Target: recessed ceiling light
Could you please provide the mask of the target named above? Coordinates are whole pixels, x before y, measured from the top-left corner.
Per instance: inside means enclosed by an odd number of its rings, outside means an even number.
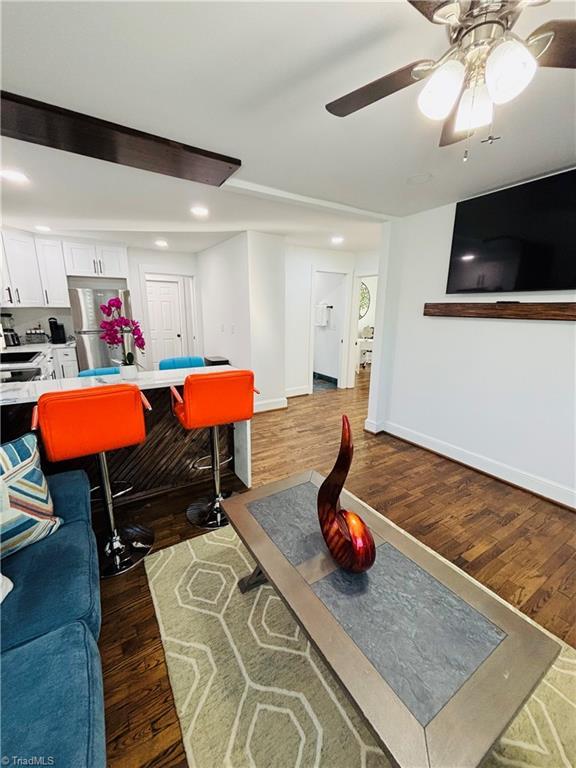
[[[35,230],[39,232],[46,233],[51,231],[51,227],[50,227],[46,225],[35,225]]]
[[[195,205],[191,207],[190,211],[195,217],[200,218],[205,218],[209,216],[209,210],[206,206],[200,205]]]
[[[466,261],[470,261],[475,259],[475,255],[473,254],[466,254],[461,257],[461,260]]]
[[[331,239],[331,243],[334,245],[341,245],[344,241],[344,237],[340,235],[333,235]]]
[[[168,247],[168,243],[166,240],[162,239],[159,239],[155,241],[155,245],[160,248],[164,248]]]
[[[16,170],[6,169],[2,169],[0,172],[0,176],[1,178],[11,182],[21,184],[25,184],[29,182],[29,178],[25,174],[21,172]]]
[[[431,181],[433,177],[432,173],[423,173],[417,174],[412,176],[407,179],[407,183],[413,185],[420,185],[425,184]]]

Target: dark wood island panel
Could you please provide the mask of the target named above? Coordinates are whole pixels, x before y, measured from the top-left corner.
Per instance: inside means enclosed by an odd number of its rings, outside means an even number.
[[[132,490],[117,499],[116,504],[120,505],[178,488],[193,486],[193,494],[208,495],[211,488],[211,471],[193,468],[193,463],[199,458],[210,454],[209,429],[184,430],[171,412],[170,396],[166,388],[143,390],[153,409],[145,414],[147,437],[143,444],[107,453],[110,476],[113,484],[121,482],[132,486]],[[4,404],[0,408],[2,442],[6,442],[29,432],[34,404],[30,402],[21,404]],[[222,459],[233,458],[223,469],[223,485],[225,489],[232,485],[235,490],[245,487],[234,473],[234,425],[228,425],[220,428],[220,451]],[[86,470],[92,486],[99,485],[98,467],[95,457],[90,456],[64,462],[50,463],[43,453],[41,438],[39,443],[44,471],[49,474],[75,469]],[[78,425],[70,425],[70,429],[75,429]]]

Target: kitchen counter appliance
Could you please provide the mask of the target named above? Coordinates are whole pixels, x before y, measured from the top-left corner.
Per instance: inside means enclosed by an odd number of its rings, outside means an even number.
[[[20,346],[21,342],[19,336],[14,328],[14,321],[12,313],[0,313],[1,324],[6,347]]]
[[[0,371],[0,384],[18,383],[40,380],[41,378],[41,370],[38,368],[22,369]]]
[[[25,364],[30,364],[36,362],[41,359],[42,353],[35,351],[22,351],[20,352],[8,352],[0,353],[0,365],[5,366],[7,365],[14,366]]]
[[[53,344],[66,344],[66,334],[65,329],[63,324],[58,322],[57,318],[51,316],[48,320],[50,331],[50,339]]]

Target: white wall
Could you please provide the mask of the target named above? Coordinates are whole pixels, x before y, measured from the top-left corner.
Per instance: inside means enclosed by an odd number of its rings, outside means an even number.
[[[198,258],[199,292],[201,296],[204,351],[206,355],[220,355],[228,358],[233,366],[241,368],[251,368],[249,269],[248,246],[248,235],[244,232],[199,253]]]
[[[576,330],[573,322],[423,317],[423,303],[463,299],[445,295],[455,208],[454,204],[398,220],[392,223],[389,257],[382,262],[376,336],[377,363],[373,368],[367,429],[375,432],[385,430],[561,502],[576,505],[575,485],[576,461],[575,439],[576,429]],[[574,300],[574,293],[556,292],[549,294],[515,294],[513,299],[537,301]],[[510,299],[510,294],[489,296],[489,300]],[[466,296],[466,300],[487,300],[483,296]]]
[[[344,332],[345,310],[345,275],[339,273],[325,272],[316,272],[313,285],[314,307],[326,305],[332,307],[327,314],[327,325],[314,325],[313,372],[338,380],[340,371],[341,339]]]
[[[356,276],[364,276],[377,275],[380,267],[380,251],[366,251],[358,253],[356,257],[355,268]],[[386,230],[388,224],[383,225],[383,230]]]
[[[285,245],[284,237],[256,232],[248,232],[250,307],[251,366],[255,373],[255,385],[261,392],[256,397],[255,410],[260,411],[286,407],[285,380]]]
[[[21,308],[9,306],[10,307],[3,307],[2,311],[13,315],[15,331],[19,334],[21,343],[25,343],[25,335],[27,329],[35,327],[40,323],[43,330],[48,334],[50,333],[48,321],[49,317],[56,317],[59,322],[64,324],[66,335],[73,334],[74,330],[72,320],[72,316],[70,308]]]
[[[347,251],[337,251],[326,249],[319,249],[288,245],[286,249],[286,397],[311,393],[312,360],[311,337],[312,321],[311,314],[313,275],[316,270],[343,272],[351,278],[354,272],[356,258],[354,253]]]
[[[129,274],[128,283],[130,290],[133,316],[142,323],[145,339],[150,340],[150,331],[146,300],[145,274],[158,274],[177,275],[195,279],[198,273],[197,255],[192,253],[169,253],[150,249],[128,248],[128,256]],[[201,299],[196,280],[192,279],[186,287],[186,306],[189,348],[184,350],[182,354],[202,354]],[[145,353],[139,360],[147,369],[152,367],[152,355]]]
[[[285,388],[285,286],[284,237],[253,232],[245,232],[198,254],[199,291],[202,296],[202,307],[205,353],[228,357],[232,365],[253,370],[255,375],[255,385],[261,392],[256,397],[255,407],[257,411],[286,407]]]

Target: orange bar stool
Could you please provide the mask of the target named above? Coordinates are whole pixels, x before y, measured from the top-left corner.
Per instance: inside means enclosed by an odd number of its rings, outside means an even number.
[[[136,566],[151,549],[154,541],[154,533],[150,529],[135,525],[120,528],[116,525],[106,452],[142,443],[146,436],[143,407],[151,411],[151,405],[137,387],[129,383],[42,394],[34,411],[32,428],[39,426],[47,458],[54,462],[96,454],[98,458],[105,506],[109,517],[110,531],[100,555],[102,578],[120,574]]]
[[[254,376],[251,370],[238,370],[219,373],[191,374],[186,377],[184,385],[184,400],[175,387],[171,387],[173,412],[185,430],[210,428],[212,463],[211,464],[214,496],[207,505],[205,502],[193,502],[188,508],[186,513],[188,521],[194,525],[210,529],[219,528],[227,525],[228,521],[221,505],[223,498],[221,490],[219,443],[219,426],[251,419],[254,411],[254,392],[259,392],[254,387]]]

